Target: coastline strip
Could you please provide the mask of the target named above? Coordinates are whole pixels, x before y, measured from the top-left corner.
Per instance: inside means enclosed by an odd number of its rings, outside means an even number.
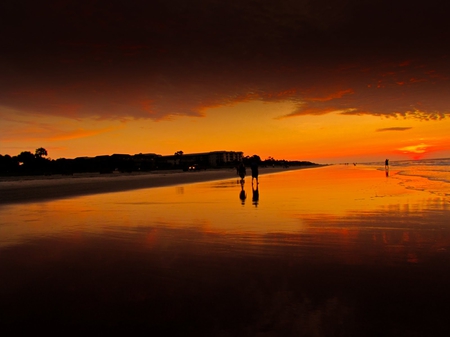
[[[123,174],[99,174],[77,175],[66,177],[61,176],[39,177],[12,177],[4,178],[0,182],[0,205],[32,202],[63,198],[93,194],[109,193],[129,190],[177,185],[236,178],[239,179],[235,169],[218,169],[216,170],[210,170],[194,172],[186,172],[174,171],[139,173]],[[271,168],[259,168],[259,174],[262,175],[300,169],[320,167],[318,166],[294,166],[286,168],[279,167]],[[247,175],[247,179],[251,179],[251,175]]]

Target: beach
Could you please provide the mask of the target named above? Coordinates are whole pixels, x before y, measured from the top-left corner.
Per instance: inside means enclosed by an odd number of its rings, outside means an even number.
[[[148,184],[154,187],[80,194],[0,204],[0,311],[4,332],[32,332],[38,327],[49,335],[92,333],[149,333],[156,335],[231,336],[444,336],[450,333],[448,322],[450,294],[450,215],[448,162],[427,164],[393,163],[388,172],[383,165],[338,165],[312,168],[266,171],[254,185],[248,175],[242,185],[235,171],[213,172],[208,180],[195,182],[196,176],[207,172],[168,173],[166,186]],[[176,175],[190,177],[194,180],[177,180]],[[123,177],[129,183],[138,177]],[[91,181],[104,177],[83,177]],[[110,182],[121,177],[115,176],[107,178]]]
[[[238,177],[235,169],[211,169],[199,171],[187,172],[173,170],[146,172],[100,174],[94,173],[81,173],[68,176],[59,175],[43,176],[22,176],[0,177],[0,204],[16,203],[54,199],[72,196],[114,192],[146,188],[185,184]],[[282,167],[264,167],[259,169],[260,175],[286,171],[294,169],[311,168],[310,166],[295,166],[290,168]],[[247,175],[247,179],[251,179],[251,175]]]

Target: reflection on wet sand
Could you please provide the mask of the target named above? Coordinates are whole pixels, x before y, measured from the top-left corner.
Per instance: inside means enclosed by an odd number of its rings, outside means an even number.
[[[241,190],[239,196],[240,201],[241,199],[241,204],[244,205],[245,205],[245,203],[247,196],[246,192],[244,186],[245,188],[245,181],[246,180],[242,179],[239,181],[240,187],[241,185]]]
[[[385,179],[383,173],[350,167],[308,170],[260,177],[265,199],[255,207],[252,187],[252,203],[240,204],[237,195],[246,187],[233,180],[92,196],[35,204],[0,207],[3,222],[1,227],[0,290],[1,314],[6,328],[17,330],[36,325],[50,332],[68,331],[85,332],[94,329],[129,332],[140,328],[155,334],[234,336],[238,335],[365,336],[443,335],[449,332],[446,320],[449,314],[450,248],[449,205],[443,198],[400,188],[396,179]]]
[[[252,204],[256,207],[258,206],[259,200],[259,195],[260,197],[259,190],[259,182],[258,180],[254,181],[252,178]]]

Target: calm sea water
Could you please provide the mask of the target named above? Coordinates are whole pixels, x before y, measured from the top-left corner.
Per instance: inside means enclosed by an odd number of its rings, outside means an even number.
[[[120,331],[131,333],[142,330],[155,335],[260,336],[396,336],[447,335],[450,330],[447,319],[450,313],[450,244],[449,159],[434,161],[392,163],[388,172],[380,165],[336,166],[291,171],[261,176],[259,185],[253,185],[248,177],[243,185],[236,179],[88,196],[0,207],[0,298],[2,327],[16,332],[25,329],[58,334],[62,332]]]
[[[443,159],[408,161],[400,161],[392,163],[392,168],[398,171],[398,175],[404,177],[417,177],[421,178],[421,184],[409,186],[405,184],[408,188],[415,188],[420,190],[427,191],[437,194],[437,195],[449,197],[450,195],[450,158],[443,158]]]

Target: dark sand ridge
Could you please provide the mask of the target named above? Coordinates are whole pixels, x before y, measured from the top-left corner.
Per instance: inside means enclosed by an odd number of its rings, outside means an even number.
[[[57,175],[53,176],[27,177],[0,177],[0,205],[7,204],[30,202],[53,199],[92,194],[115,192],[144,188],[159,187],[192,183],[234,178],[238,179],[235,169],[218,169],[216,170],[210,170],[194,172],[188,172],[172,171],[124,174],[75,174],[72,176],[65,176]],[[287,168],[278,167],[270,168],[259,168],[259,174],[261,175],[286,171],[296,169],[318,167],[316,166],[295,166]],[[247,179],[251,179],[251,175],[248,168]]]

